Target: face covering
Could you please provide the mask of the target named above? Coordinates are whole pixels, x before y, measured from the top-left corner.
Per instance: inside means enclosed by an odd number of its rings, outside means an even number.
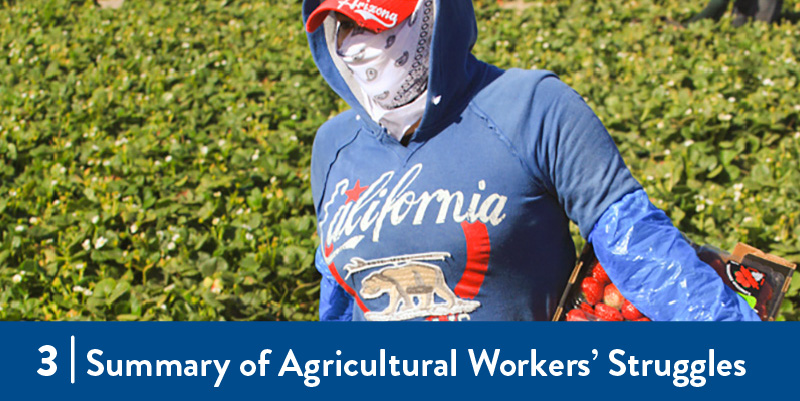
[[[397,27],[377,34],[357,27],[352,30],[337,48],[337,53],[355,79],[369,104],[364,105],[371,118],[386,128],[390,135],[400,140],[408,129],[422,117],[425,108],[428,77],[430,49],[434,18],[433,0],[420,0],[414,13]],[[340,26],[337,24],[337,37]]]

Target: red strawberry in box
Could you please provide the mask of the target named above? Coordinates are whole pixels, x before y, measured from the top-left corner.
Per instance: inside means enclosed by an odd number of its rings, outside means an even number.
[[[569,321],[587,321],[589,320],[584,312],[580,309],[573,309],[567,313],[566,320]]]
[[[595,306],[595,313],[597,318],[602,321],[623,321],[624,319],[622,315],[619,310],[608,305],[602,303]]]
[[[590,305],[594,305],[598,303],[603,297],[603,285],[596,279],[592,277],[587,277],[582,280],[581,286],[582,294],[586,301]]]
[[[631,302],[626,299],[623,303],[621,311],[623,316],[626,320],[635,321],[644,317],[641,313]]]
[[[606,305],[610,306],[618,310],[620,310],[624,302],[627,301],[621,294],[617,288],[615,284],[609,284],[604,288],[604,292],[603,301]]]
[[[607,274],[603,268],[600,264],[601,263],[598,263],[593,267],[591,275],[599,281],[604,285],[611,283],[611,281]]]

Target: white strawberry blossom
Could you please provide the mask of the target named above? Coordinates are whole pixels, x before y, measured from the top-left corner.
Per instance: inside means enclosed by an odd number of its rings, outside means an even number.
[[[83,241],[82,246],[86,251],[90,250],[91,246],[91,242],[89,239],[85,239],[87,240]]]
[[[22,276],[20,274],[16,274],[12,277],[12,281],[15,283],[20,283],[22,280]]]
[[[99,249],[103,247],[107,242],[108,241],[105,237],[101,236],[102,237],[98,237],[95,241],[94,246],[95,249]]]
[[[133,235],[134,234],[138,231],[138,227],[136,223],[133,223],[130,227],[130,231]]]
[[[16,233],[17,232],[21,232],[25,230],[25,226],[21,225],[17,225],[15,228]]]

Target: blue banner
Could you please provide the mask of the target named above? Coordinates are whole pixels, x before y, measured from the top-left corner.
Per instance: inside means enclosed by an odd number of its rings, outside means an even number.
[[[707,399],[710,395],[743,399],[785,393],[795,399],[797,395],[792,386],[800,353],[796,340],[799,322],[759,323],[573,323],[525,322],[446,324],[404,323],[369,324],[252,322],[248,323],[174,322],[168,323],[54,322],[0,322],[1,365],[0,374],[4,398],[137,399],[247,397],[251,399],[338,399],[346,397],[377,399],[425,400],[443,396],[473,399],[514,396],[529,398],[602,399],[633,396],[649,399]]]

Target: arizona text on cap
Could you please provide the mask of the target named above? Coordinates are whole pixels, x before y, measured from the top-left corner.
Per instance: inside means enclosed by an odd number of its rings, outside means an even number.
[[[360,26],[376,33],[393,28],[410,16],[416,7],[417,0],[325,0],[312,12],[307,21],[306,28],[307,32],[313,32],[320,26],[331,11],[335,11],[343,14],[352,19]]]

